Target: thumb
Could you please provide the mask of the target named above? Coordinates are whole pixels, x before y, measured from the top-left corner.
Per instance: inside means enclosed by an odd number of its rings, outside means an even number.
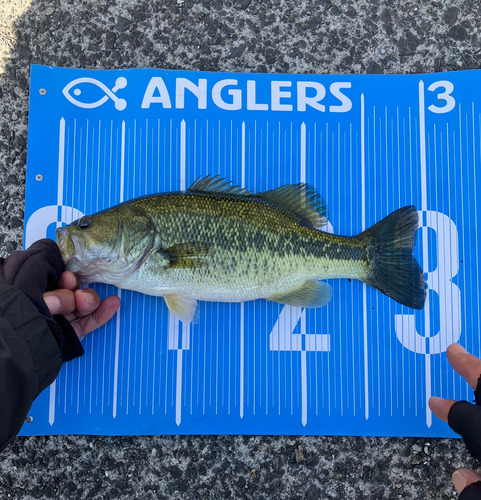
[[[472,470],[468,469],[458,469],[453,473],[452,477],[452,481],[458,493],[460,493],[468,486],[473,483],[481,481],[481,475],[480,475]]]

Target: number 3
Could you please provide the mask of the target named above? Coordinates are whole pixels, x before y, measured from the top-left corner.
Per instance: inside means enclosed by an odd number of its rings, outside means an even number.
[[[439,81],[430,85],[428,88],[429,91],[434,91],[441,87],[446,91],[437,94],[437,99],[445,101],[445,106],[439,107],[431,104],[428,108],[431,112],[436,113],[446,113],[450,111],[454,108],[455,104],[455,99],[451,95],[454,89],[453,84],[449,81]]]
[[[420,335],[416,329],[414,314],[395,314],[395,329],[397,337],[403,346],[411,351],[421,354],[437,354],[445,351],[450,344],[458,341],[461,335],[461,293],[459,287],[452,281],[459,271],[458,231],[453,221],[447,215],[434,211],[426,211],[426,226],[419,229],[426,232],[429,228],[436,231],[436,245],[437,265],[436,269],[429,271],[427,263],[423,263],[424,270],[427,274],[427,287],[439,296],[439,331],[432,336],[430,331]],[[418,212],[422,221],[423,212]]]

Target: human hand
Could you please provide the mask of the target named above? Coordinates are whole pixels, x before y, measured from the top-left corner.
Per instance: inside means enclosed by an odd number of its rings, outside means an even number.
[[[431,410],[438,418],[449,423],[452,428],[462,436],[470,452],[477,460],[481,456],[481,406],[476,406],[466,402],[459,402],[433,396],[429,401],[429,406]],[[480,404],[477,388],[481,373],[481,360],[469,353],[460,344],[451,344],[447,350],[447,359],[455,371],[464,378],[475,391],[476,405]],[[469,498],[480,498],[481,483],[468,489],[466,488],[472,484],[481,481],[481,475],[469,469],[458,469],[452,476],[453,483],[458,493],[465,492],[460,498],[467,498],[470,492]]]
[[[81,339],[90,332],[98,328],[110,320],[117,310],[120,304],[120,298],[117,296],[111,296],[101,301],[96,291],[92,289],[79,290],[79,281],[76,275],[68,271],[64,271],[60,276],[58,284],[59,289],[44,293],[43,297],[52,315],[63,315],[70,323],[74,329],[79,339]]]

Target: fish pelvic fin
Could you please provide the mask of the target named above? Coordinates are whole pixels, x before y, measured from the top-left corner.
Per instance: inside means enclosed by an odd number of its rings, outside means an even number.
[[[416,240],[416,232],[418,228],[418,215],[414,206],[408,206],[397,210],[370,228],[360,234],[359,238],[367,241],[367,250],[370,263],[370,271],[368,276],[362,280],[367,284],[387,295],[403,305],[415,309],[423,309],[426,293],[426,284],[423,272],[413,253]]]
[[[265,199],[289,210],[293,212],[301,218],[300,223],[306,226],[318,228],[327,225],[327,207],[323,198],[315,188],[305,183],[301,183],[293,185],[286,185],[263,193],[259,193],[254,196]]]
[[[185,323],[197,323],[198,317],[198,311],[197,302],[195,299],[188,297],[174,294],[164,295],[164,299],[169,310],[173,315]]]
[[[324,282],[311,281],[307,281],[303,286],[293,291],[287,293],[269,297],[269,300],[280,303],[293,306],[311,308],[315,308],[323,306],[330,302],[332,295],[332,290],[331,286]]]

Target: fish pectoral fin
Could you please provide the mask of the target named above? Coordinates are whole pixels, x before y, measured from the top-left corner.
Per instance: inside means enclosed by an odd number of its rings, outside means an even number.
[[[311,281],[307,281],[303,286],[298,289],[283,295],[277,295],[270,297],[270,300],[280,303],[293,306],[311,308],[315,308],[323,306],[329,303],[332,297],[332,290],[331,286],[324,282]]]
[[[158,252],[166,259],[166,268],[175,268],[179,269],[184,268],[196,268],[205,264],[205,258],[209,255],[210,247],[207,243],[193,241],[195,242],[189,242],[178,244]]]
[[[197,301],[192,298],[180,295],[171,294],[164,296],[165,301],[171,313],[180,320],[185,323],[197,323]]]

